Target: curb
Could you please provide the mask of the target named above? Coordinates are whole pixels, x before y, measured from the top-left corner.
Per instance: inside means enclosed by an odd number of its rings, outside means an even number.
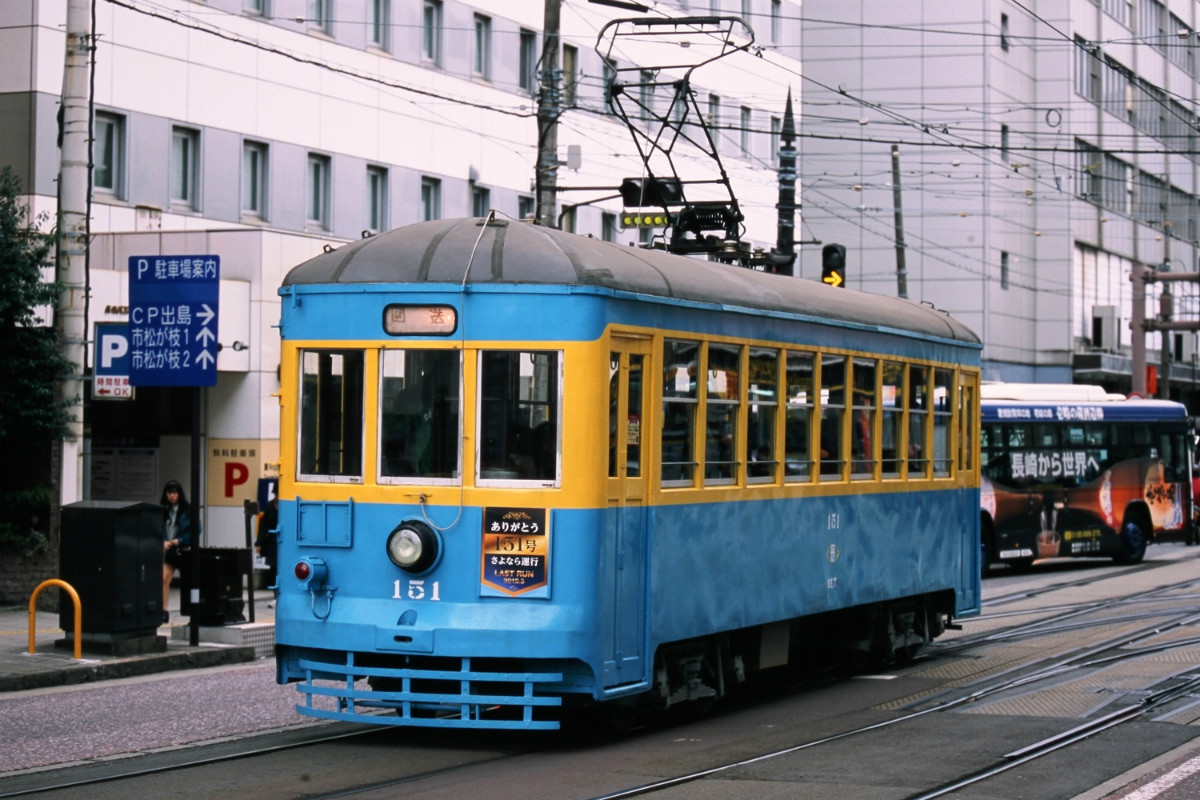
[[[65,666],[59,668],[41,669],[18,675],[0,675],[0,692],[11,692],[87,683],[99,681],[139,676],[175,670],[200,668],[255,661],[257,657],[254,646],[234,646],[193,649],[186,652],[170,653],[112,661]]]

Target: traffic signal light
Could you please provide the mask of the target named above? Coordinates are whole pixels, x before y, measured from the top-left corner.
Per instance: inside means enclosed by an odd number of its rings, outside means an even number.
[[[835,287],[841,287],[845,279],[845,258],[846,252],[845,247],[839,244],[828,244],[823,247],[822,254],[822,282]]]
[[[684,200],[681,181],[677,178],[627,178],[622,181],[620,192],[624,205],[629,208],[662,207],[682,204]]]
[[[675,215],[665,213],[661,211],[651,211],[636,212],[624,211],[621,218],[623,229],[640,228],[665,227],[674,224]]]

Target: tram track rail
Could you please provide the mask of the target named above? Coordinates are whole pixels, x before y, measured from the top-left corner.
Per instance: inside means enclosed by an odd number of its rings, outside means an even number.
[[[1198,582],[1189,580],[1083,605],[1049,605],[1035,611],[1004,613],[1015,620],[1025,613],[1050,613],[1045,618],[975,635],[968,634],[931,650],[904,669],[962,658],[974,658],[985,651],[1040,637],[1083,632],[1092,627],[1136,624],[1116,635],[1099,637],[1064,652],[1025,660],[995,674],[893,707],[894,717],[733,760],[592,796],[590,800],[609,800],[650,795],[777,759],[812,751],[888,729],[897,729],[932,715],[960,710],[981,702],[1064,680],[1065,676],[1099,671],[1109,666],[1176,649],[1200,646],[1200,635],[1153,641],[1165,632],[1200,625],[1197,596],[1187,590]],[[1145,688],[1144,697],[1050,736],[1010,750],[990,764],[976,767],[910,796],[907,800],[931,800],[995,778],[1021,766],[1158,711],[1200,691],[1200,675],[1184,673]],[[388,729],[340,726],[338,731],[316,731],[289,743],[245,748],[235,752],[140,766],[88,777],[67,778],[64,770],[46,770],[43,785],[6,791],[0,786],[0,798],[31,796],[70,789],[84,792],[90,786],[139,779],[309,747],[387,734]],[[552,738],[522,740],[522,747],[503,746],[454,763],[330,791],[305,794],[315,799],[374,794],[405,786],[435,786],[512,759],[555,750]],[[1180,607],[1110,616],[1113,611],[1150,602],[1175,603]],[[786,691],[798,695],[812,690],[812,685],[793,685]]]
[[[898,717],[806,742],[611,793],[593,796],[588,800],[614,800],[651,795],[655,792],[705,779],[731,770],[798,753],[908,723],[931,714],[947,712],[996,694],[1059,677],[1068,669],[1091,669],[1118,661],[1136,659],[1151,651],[1157,652],[1197,643],[1198,638],[1098,659],[1094,658],[1096,648],[1088,648],[1079,655],[1090,659],[1076,664],[1062,661],[1035,673],[976,688],[968,693],[904,713]],[[1001,761],[984,769],[973,771],[938,787],[909,796],[905,800],[930,800],[987,780],[1036,759],[1063,749],[1106,730],[1134,720],[1159,710],[1182,697],[1188,696],[1200,689],[1200,675],[1195,675],[1169,687],[1153,692],[1136,704],[1122,708],[1074,727],[1057,735],[1005,754]],[[1144,632],[1129,638],[1130,642],[1143,636]],[[1113,643],[1099,649],[1111,651]],[[1200,620],[1200,615],[1192,615],[1192,620]]]
[[[0,786],[0,800],[74,789],[84,789],[110,783],[178,772],[201,767],[229,763],[324,744],[385,734],[387,729],[339,724],[312,726],[291,741],[285,743],[252,745],[234,752],[198,757],[173,757],[169,753],[139,754],[116,760],[79,763],[6,774]],[[275,738],[271,732],[242,740]],[[87,770],[111,770],[99,775],[83,775]],[[6,789],[4,784],[20,783],[20,788]],[[196,744],[193,749],[207,749],[213,745]],[[127,770],[121,767],[140,762]],[[162,762],[147,765],[147,760]],[[176,750],[177,755],[186,751]]]
[[[1076,580],[1054,583],[1028,588],[1024,588],[1010,593],[989,598],[984,601],[983,606],[998,606],[1030,599],[1053,592],[1090,586],[1120,577],[1125,577],[1157,569],[1161,566],[1159,562],[1143,562],[1136,565],[1122,567],[1117,572],[1108,571],[1098,574],[1090,574]]]

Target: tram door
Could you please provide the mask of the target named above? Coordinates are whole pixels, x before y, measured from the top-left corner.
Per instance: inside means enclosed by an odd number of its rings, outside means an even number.
[[[963,557],[961,582],[964,590],[959,600],[962,610],[980,608],[981,598],[982,551],[981,546],[980,516],[978,512],[979,450],[981,443],[978,377],[971,375],[960,375],[959,382],[956,435],[958,452],[955,460],[960,501],[959,518],[962,522],[962,547]]]
[[[610,357],[608,504],[604,560],[610,568],[602,573],[612,580],[611,648],[606,657],[605,685],[614,686],[645,680],[643,652],[646,637],[647,485],[648,465],[645,460],[647,394],[651,349],[650,339],[613,335]]]

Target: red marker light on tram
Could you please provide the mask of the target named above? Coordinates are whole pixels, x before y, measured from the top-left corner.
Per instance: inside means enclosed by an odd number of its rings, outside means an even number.
[[[300,582],[303,589],[308,590],[316,589],[325,585],[328,577],[328,569],[323,559],[316,557],[307,556],[300,559],[294,567],[294,574]]]

